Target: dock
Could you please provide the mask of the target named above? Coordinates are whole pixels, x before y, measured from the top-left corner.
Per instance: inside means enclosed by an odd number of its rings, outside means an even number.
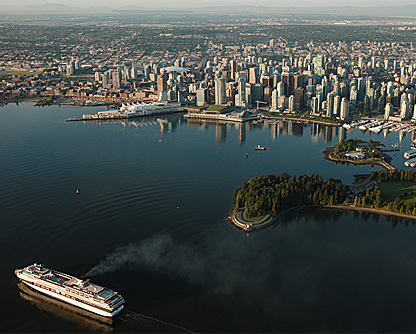
[[[183,116],[188,119],[210,120],[223,121],[228,122],[232,122],[241,123],[254,120],[256,120],[260,117],[257,115],[252,115],[248,116],[248,115],[241,116],[229,114],[217,114],[197,113],[193,113],[189,112]]]
[[[177,108],[179,109],[161,111],[149,112],[145,114],[138,114],[140,113],[132,114],[123,113],[117,112],[119,113],[103,114],[86,114],[81,117],[75,118],[69,118],[65,120],[66,122],[87,121],[95,121],[116,120],[129,119],[145,117],[157,115],[171,114],[174,113],[184,112],[186,110],[183,108]]]

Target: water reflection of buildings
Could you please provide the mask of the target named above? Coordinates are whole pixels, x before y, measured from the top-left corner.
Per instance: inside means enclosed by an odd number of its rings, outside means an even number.
[[[310,128],[311,126],[311,141],[315,143],[318,142],[319,136],[319,129],[316,123],[311,123]]]
[[[332,142],[333,136],[333,127],[326,127],[325,130],[325,142],[326,144],[330,142],[331,140]]]
[[[288,122],[283,121],[279,120],[280,121],[275,121],[271,123],[270,122],[271,132],[271,136],[273,140],[275,139],[282,134],[283,135],[288,133],[288,129],[289,127]]]
[[[68,304],[42,294],[29,288],[26,284],[19,282],[17,286],[19,290],[19,295],[21,299],[29,302],[42,311],[45,311],[59,318],[62,318],[71,322],[89,332],[109,332],[113,331],[113,325],[114,319],[110,318],[101,317]]]
[[[347,139],[347,130],[345,128],[341,127],[338,129],[339,133],[339,141],[341,141]]]
[[[217,123],[215,129],[215,142],[218,143],[225,141],[227,132],[226,124]]]
[[[316,123],[311,123],[311,138],[313,142],[317,142],[319,138],[323,139],[326,144],[332,141],[333,138],[339,137],[339,140],[345,139],[347,136],[347,132],[345,128],[332,126]]]
[[[249,122],[244,122],[246,123],[235,124],[235,126],[238,130],[239,135],[238,133],[239,143],[240,145],[244,143],[246,138],[246,134],[247,126],[249,127],[250,126]],[[250,131],[250,129],[247,130]]]
[[[246,136],[246,131],[250,131],[250,125],[248,122],[242,123],[229,123],[223,122],[216,120],[207,120],[193,119],[189,119],[187,125],[189,127],[200,127],[207,128],[210,126],[215,126],[215,142],[220,143],[226,140],[227,134],[227,130],[232,131],[233,126],[239,133],[239,144],[244,143]]]
[[[305,127],[311,127],[311,138],[314,143],[321,138],[327,143],[331,142],[335,138],[339,135],[339,140],[345,139],[347,136],[347,130],[341,127],[337,127],[318,123],[311,123],[307,124],[293,121],[273,120],[264,120],[263,122],[255,123],[248,122],[240,123],[229,123],[213,120],[199,120],[189,119],[187,125],[189,127],[202,127],[207,128],[210,126],[215,126],[215,142],[220,143],[226,140],[227,135],[227,131],[233,131],[233,127],[238,133],[238,142],[240,145],[244,143],[249,132],[257,130],[270,129],[271,137],[274,142],[280,135],[288,135],[298,137],[303,137]]]
[[[400,130],[398,133],[398,139],[400,143],[401,143],[405,135],[404,131]]]
[[[288,123],[287,121],[288,126],[288,130],[287,131],[289,135],[292,135],[293,131],[292,128],[293,130],[292,124],[293,126],[293,122],[289,121]]]
[[[279,128],[277,123],[272,123],[271,126],[271,137],[273,141],[278,137],[278,134]]]
[[[292,131],[294,136],[298,137],[302,137],[303,135],[303,133],[304,125],[300,123],[293,123],[292,126]]]
[[[124,127],[132,126],[137,128],[142,127],[158,125],[159,127],[159,131],[161,135],[166,134],[164,133],[174,132],[177,127],[181,124],[182,120],[182,114],[172,114],[168,116],[154,116],[131,119],[100,120],[92,121],[88,121],[88,123],[104,124],[115,123],[121,124]]]

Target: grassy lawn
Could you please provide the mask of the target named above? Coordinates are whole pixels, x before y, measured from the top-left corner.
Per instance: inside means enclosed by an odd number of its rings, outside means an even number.
[[[341,121],[336,119],[333,119],[325,117],[319,117],[307,115],[303,116],[302,117],[302,118],[314,121],[318,121],[328,123],[334,124],[338,124],[342,122]]]
[[[253,217],[247,217],[246,212],[244,210],[243,217],[246,221],[255,222],[259,221],[266,215],[270,213],[270,211],[264,210],[261,213],[260,211],[260,215]]]
[[[297,118],[299,117],[299,113],[290,113],[272,112],[264,112],[263,110],[262,114],[266,115],[264,116],[275,117],[293,118]]]
[[[219,105],[212,105],[206,110],[209,111],[221,111],[226,108],[227,108],[227,106]]]
[[[382,193],[383,197],[385,201],[390,202],[394,201],[396,197],[403,194],[403,198],[406,203],[412,202],[416,202],[416,183],[408,181],[396,181],[394,182],[384,182],[378,183],[378,187]],[[404,196],[404,193],[407,193],[407,196]]]
[[[190,109],[200,110],[208,107],[210,105],[205,105],[201,106],[192,106],[186,107]]]
[[[228,106],[226,107],[220,111],[224,112],[231,112],[235,110],[236,108],[232,106]]]
[[[42,73],[42,71],[0,71],[0,75],[10,75],[15,76],[22,75],[31,76],[38,75]]]
[[[6,99],[0,99],[0,102],[14,103],[15,102],[34,101],[37,101],[41,99],[43,97],[36,96],[32,96],[34,97],[21,97]]]

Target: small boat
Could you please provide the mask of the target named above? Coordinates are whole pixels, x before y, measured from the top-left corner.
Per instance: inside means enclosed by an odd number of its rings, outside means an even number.
[[[261,150],[266,150],[269,148],[265,147],[262,147],[264,146],[257,145],[254,149],[258,151]]]

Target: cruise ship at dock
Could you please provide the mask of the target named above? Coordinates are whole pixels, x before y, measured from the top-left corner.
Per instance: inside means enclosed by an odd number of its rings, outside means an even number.
[[[70,275],[59,272],[48,268],[43,265],[35,263],[24,268],[15,270],[15,274],[20,280],[31,288],[49,296],[102,316],[108,317],[112,317],[119,313],[124,307],[124,300],[122,296],[114,290],[94,284],[89,282],[89,279],[83,280]]]
[[[147,103],[142,103],[122,104],[119,110],[115,109],[106,111],[101,111],[94,114],[85,114],[79,118],[74,118],[66,119],[66,121],[78,121],[101,120],[105,120],[124,119],[155,115],[172,113],[175,112],[179,112],[184,110],[179,102],[170,102],[166,101],[164,102],[157,102],[146,104]]]

